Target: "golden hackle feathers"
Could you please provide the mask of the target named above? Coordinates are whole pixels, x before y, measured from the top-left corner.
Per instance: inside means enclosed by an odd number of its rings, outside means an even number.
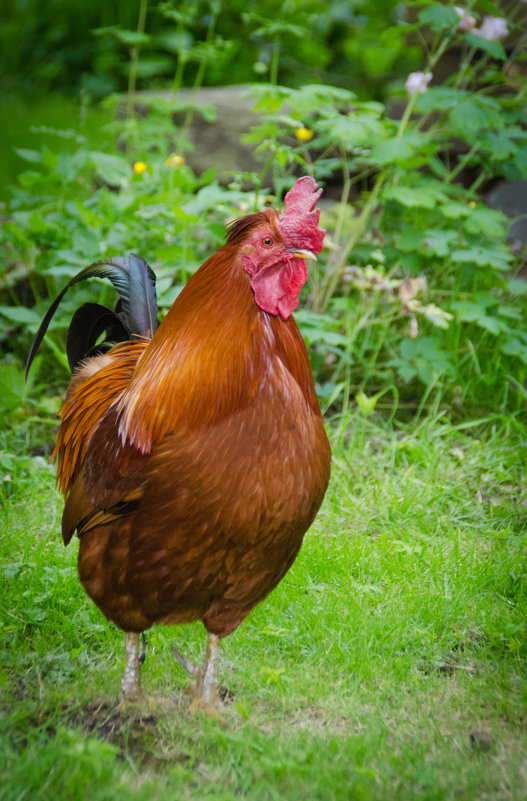
[[[107,354],[88,361],[73,378],[60,414],[61,420],[57,440],[53,454],[53,458],[57,457],[57,482],[62,492],[67,494],[85,460],[88,446],[91,438],[109,408],[119,397],[129,382],[139,358],[144,352],[149,340],[140,340],[119,345]],[[102,366],[94,372],[93,364],[98,360]]]

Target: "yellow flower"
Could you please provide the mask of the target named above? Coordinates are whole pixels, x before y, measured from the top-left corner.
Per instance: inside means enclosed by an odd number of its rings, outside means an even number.
[[[468,202],[468,205],[470,209],[475,209],[477,205],[476,201],[472,201],[474,200]]]
[[[295,129],[295,136],[300,142],[305,143],[309,141],[313,138],[314,132],[310,129],[302,126]]]
[[[185,158],[177,154],[170,155],[165,161],[165,166],[176,168],[184,164],[185,162]]]
[[[146,163],[145,163],[141,161],[134,162],[133,169],[134,174],[139,175],[141,175],[146,171],[147,167]]]

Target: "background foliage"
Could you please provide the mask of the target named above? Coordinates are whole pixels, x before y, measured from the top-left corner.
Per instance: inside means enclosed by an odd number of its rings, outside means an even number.
[[[141,0],[134,29],[130,10],[89,8],[82,24],[98,24],[74,67],[57,44],[61,35],[73,50],[81,29],[69,6],[48,20],[54,9],[28,4],[27,48],[44,31],[41,51],[33,48],[39,74],[50,87],[61,87],[59,72],[44,67],[60,62],[73,87],[83,87],[80,125],[34,128],[43,141],[36,147],[15,149],[24,168],[11,190],[1,240],[5,285],[0,301],[0,313],[5,323],[0,344],[8,361],[5,382],[13,396],[13,370],[19,370],[47,300],[81,267],[104,256],[139,250],[158,273],[161,307],[169,306],[188,277],[223,240],[224,222],[267,202],[269,190],[278,199],[298,174],[312,173],[338,200],[324,206],[328,248],[311,276],[298,319],[311,350],[320,395],[327,409],[343,418],[354,400],[367,415],[382,407],[400,416],[446,405],[458,416],[491,410],[519,411],[525,403],[524,379],[527,366],[526,285],[520,275],[524,250],[506,241],[507,221],[501,212],[488,208],[484,194],[500,180],[513,181],[527,177],[527,133],[524,126],[525,103],[523,2],[471,4],[472,30],[463,30],[456,10],[436,1],[401,7],[356,3],[270,2],[260,7],[230,3],[151,3]],[[214,120],[214,109],[178,97],[178,88],[227,78],[261,78],[252,88],[256,123],[245,139],[262,162],[261,173],[228,174],[211,160],[211,170],[196,176],[185,162],[190,121],[196,114]],[[64,338],[74,305],[97,292],[109,302],[112,290],[83,288],[71,294],[54,323],[43,352],[42,372],[49,393],[65,382]],[[106,122],[101,129],[86,124],[93,112],[87,96],[99,94],[109,74],[128,93],[108,95],[103,105]],[[402,83],[410,64],[447,78],[407,92]],[[501,20],[507,12],[508,33],[485,39],[473,29],[492,13]],[[165,83],[170,74],[172,94],[141,96],[142,115],[137,114],[136,91]],[[37,72],[29,57],[23,66],[12,56],[18,87]],[[174,112],[183,112],[182,124],[174,125]],[[22,7],[12,2],[12,20]],[[19,401],[27,406],[27,390]]]
[[[51,0],[46,5],[33,0],[5,0],[0,31],[0,46],[4,55],[2,70],[2,89],[22,86],[33,94],[55,89],[77,94],[81,89],[99,98],[128,87],[127,55],[134,46],[141,46],[139,73],[143,88],[165,87],[179,70],[184,72],[184,81],[190,86],[204,58],[208,61],[205,82],[210,85],[254,81],[267,75],[274,60],[279,56],[280,81],[287,85],[316,80],[344,86],[360,82],[362,92],[383,91],[387,80],[403,76],[420,56],[405,46],[405,35],[388,24],[405,12],[395,0],[381,0],[374,4],[361,0],[266,0],[262,3],[255,0],[182,0],[155,0],[147,5],[143,30],[137,32],[137,22],[142,5],[141,0],[81,3],[76,0]]]

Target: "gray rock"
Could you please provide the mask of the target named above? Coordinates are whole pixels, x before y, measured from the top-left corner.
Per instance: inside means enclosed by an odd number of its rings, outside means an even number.
[[[510,182],[504,182],[500,184],[491,191],[487,197],[487,201],[490,208],[501,210],[504,214],[511,218],[523,217],[523,219],[517,219],[512,223],[507,236],[508,241],[519,240],[523,242],[527,242],[527,180],[518,180]]]
[[[263,157],[260,161],[254,154],[255,145],[244,144],[240,138],[259,122],[259,116],[251,111],[257,101],[247,84],[221,87],[205,87],[197,90],[183,89],[177,93],[177,102],[194,102],[199,106],[213,106],[216,113],[216,120],[209,122],[197,111],[193,115],[192,122],[185,136],[192,144],[195,150],[185,155],[188,165],[199,175],[213,167],[217,168],[219,180],[226,180],[231,172],[260,172],[263,166]],[[169,100],[174,96],[170,92],[155,93],[137,93],[137,106],[141,109],[141,101],[157,97]],[[185,112],[179,112],[174,115],[174,122],[178,125],[182,125],[185,117]]]

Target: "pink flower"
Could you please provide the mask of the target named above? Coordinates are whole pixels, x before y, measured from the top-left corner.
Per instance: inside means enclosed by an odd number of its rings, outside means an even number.
[[[463,31],[468,31],[473,29],[476,25],[476,18],[472,15],[463,9],[459,7],[455,7],[456,12],[460,18],[460,21],[458,25],[458,30]],[[523,1],[527,3],[527,0]]]
[[[426,73],[420,71],[410,73],[406,81],[405,86],[406,90],[409,95],[413,95],[417,93],[425,93],[429,83],[433,77],[431,72],[424,74]]]
[[[488,15],[486,15],[483,19],[480,29],[475,29],[474,33],[489,41],[496,41],[508,34],[508,30],[506,20],[503,18],[499,18]]]

